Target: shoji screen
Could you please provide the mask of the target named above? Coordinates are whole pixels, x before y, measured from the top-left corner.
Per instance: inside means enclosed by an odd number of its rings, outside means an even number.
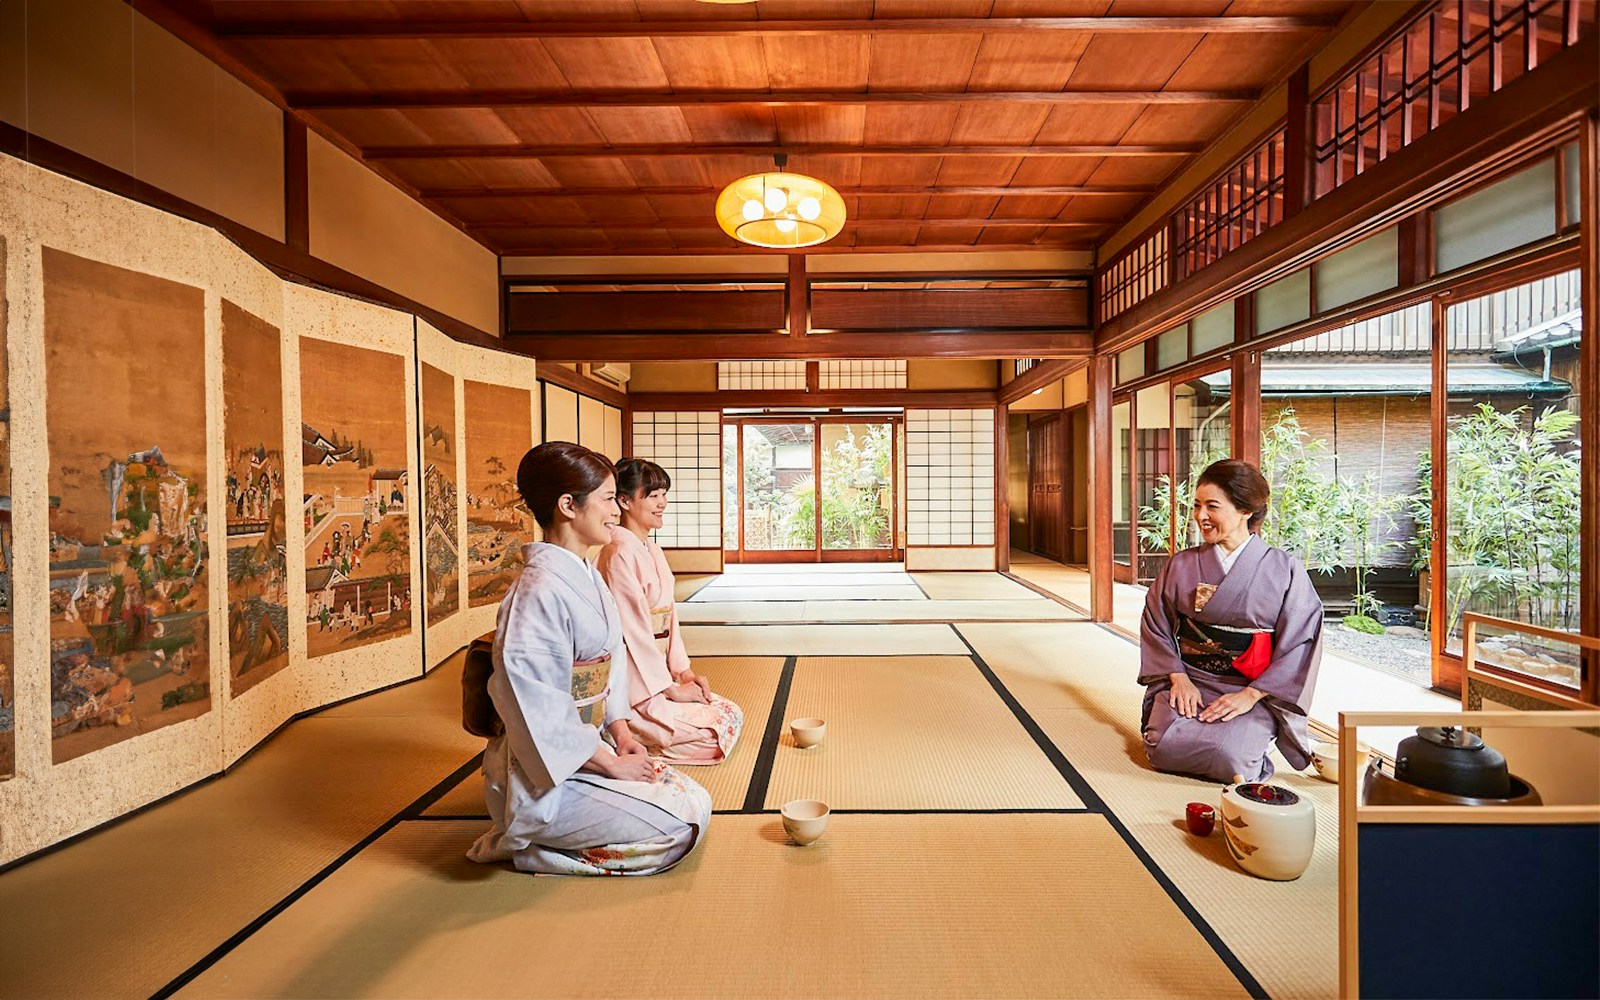
[[[911,410],[906,415],[907,566],[913,569],[994,569],[995,470],[994,413],[990,409]]]

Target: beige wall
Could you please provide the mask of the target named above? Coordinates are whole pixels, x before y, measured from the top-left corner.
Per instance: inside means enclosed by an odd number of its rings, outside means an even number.
[[[962,359],[956,360],[938,359],[914,360],[908,361],[907,373],[908,389],[916,391],[947,390],[993,390],[998,386],[997,364],[991,359]]]
[[[1063,380],[1056,380],[1041,387],[1033,393],[1011,403],[1009,407],[1012,412],[1025,411],[1058,410],[1063,408],[1064,402]]]
[[[282,112],[206,58],[118,0],[6,0],[0,7],[0,119],[279,240],[284,230]]]
[[[309,210],[310,251],[313,255],[487,332],[498,333],[498,267],[495,255],[319,136],[308,136]]]

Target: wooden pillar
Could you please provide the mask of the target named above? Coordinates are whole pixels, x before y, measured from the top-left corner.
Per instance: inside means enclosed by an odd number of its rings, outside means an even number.
[[[1010,510],[1008,486],[1009,470],[1009,405],[1000,402],[995,409],[995,437],[994,441],[995,463],[995,521],[996,569],[999,573],[1009,571],[1010,527]]]
[[[285,222],[284,242],[290,248],[304,253],[309,252],[309,209],[308,142],[306,125],[287,111],[283,111],[284,198]]]
[[[1580,476],[1582,503],[1580,537],[1580,620],[1582,634],[1600,637],[1600,336],[1595,336],[1595,325],[1600,319],[1600,117],[1593,111],[1583,119],[1580,136],[1581,302],[1585,334],[1580,355],[1580,385],[1582,442]],[[1581,695],[1585,702],[1600,703],[1600,656],[1590,650],[1585,654]]]
[[[788,335],[792,337],[804,337],[809,333],[810,303],[805,254],[791,254],[788,259],[788,280],[786,290]]]
[[[1112,455],[1113,447],[1112,400],[1115,354],[1103,353],[1094,355],[1089,362],[1088,425],[1089,474],[1088,507],[1090,534],[1088,557],[1091,579],[1091,619],[1106,623],[1113,619],[1113,562],[1112,507],[1113,498]]]
[[[1448,468],[1447,298],[1437,294],[1431,301],[1431,370],[1432,374],[1431,411],[1431,478],[1430,489],[1432,505],[1430,551],[1430,606],[1431,678],[1433,687],[1458,695],[1464,687],[1460,659],[1445,654],[1447,618],[1445,596],[1448,560],[1449,507],[1446,487]]]
[[[1300,66],[1287,80],[1287,109],[1284,146],[1285,178],[1283,216],[1287,219],[1296,215],[1308,204],[1310,196],[1312,145],[1309,94],[1309,63]]]
[[[1233,352],[1231,376],[1232,410],[1231,430],[1232,438],[1232,457],[1259,467],[1261,462],[1262,410],[1260,352],[1249,349],[1240,349]]]

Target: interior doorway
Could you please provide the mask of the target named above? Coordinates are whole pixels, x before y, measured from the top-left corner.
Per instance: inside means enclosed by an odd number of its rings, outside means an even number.
[[[900,416],[896,415],[726,417],[723,440],[725,561],[730,563],[789,562],[892,562],[901,559],[898,490]]]

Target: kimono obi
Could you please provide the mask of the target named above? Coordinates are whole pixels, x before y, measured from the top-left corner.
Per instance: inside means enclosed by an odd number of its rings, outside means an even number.
[[[1222,625],[1200,621],[1180,613],[1177,634],[1178,651],[1186,668],[1245,683],[1258,678],[1270,664],[1272,652],[1272,629]]]
[[[611,655],[607,653],[598,658],[573,662],[571,693],[581,721],[588,725],[603,726],[605,717],[605,704],[610,691]]]
[[[473,641],[469,646],[462,677],[462,726],[470,734],[487,739],[493,739],[504,734],[505,728],[487,688],[488,681],[494,669],[492,653],[494,632]],[[605,717],[605,700],[609,692],[610,657],[609,652],[598,660],[574,662],[571,692],[583,722],[598,726],[602,725]]]
[[[670,636],[670,625],[673,606],[670,604],[664,607],[652,608],[650,612],[653,637],[659,650],[664,654],[668,651]]]

